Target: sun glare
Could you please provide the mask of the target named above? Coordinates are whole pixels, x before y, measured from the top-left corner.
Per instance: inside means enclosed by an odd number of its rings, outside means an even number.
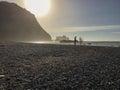
[[[50,8],[50,0],[25,0],[25,6],[28,11],[29,9],[29,11],[37,16],[42,16],[48,13],[48,12]]]

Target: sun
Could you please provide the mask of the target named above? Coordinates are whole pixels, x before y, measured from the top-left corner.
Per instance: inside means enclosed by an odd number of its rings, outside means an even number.
[[[50,0],[25,0],[24,4],[25,2],[25,8],[31,12],[32,13],[36,15],[37,16],[42,16],[48,13],[48,12],[50,8]]]

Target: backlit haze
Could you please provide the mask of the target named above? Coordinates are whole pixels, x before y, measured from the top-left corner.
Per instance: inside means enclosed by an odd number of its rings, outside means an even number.
[[[34,12],[32,12],[32,11],[34,7],[33,6],[39,7],[39,4],[34,5],[30,5],[32,6],[30,10],[29,5],[29,0],[27,0],[27,2],[28,6],[27,7],[24,0],[0,0],[1,1],[6,1],[13,2],[24,8],[25,8],[31,12],[34,13],[38,21],[45,30],[51,35],[54,40],[56,36],[66,35],[67,36],[71,38],[69,39],[73,39],[74,36],[79,36],[83,37],[85,41],[120,41],[120,0],[48,0],[50,1],[49,6],[46,4],[48,3],[47,0],[45,6],[47,9],[45,14],[40,16],[38,11],[36,15]],[[35,2],[37,2],[37,0],[32,0]],[[43,8],[42,5],[41,8]],[[48,8],[46,7],[50,7]]]
[[[50,8],[50,3],[51,5],[50,0],[24,0],[24,4],[26,9],[30,11],[37,16],[42,16],[48,13],[48,12]]]

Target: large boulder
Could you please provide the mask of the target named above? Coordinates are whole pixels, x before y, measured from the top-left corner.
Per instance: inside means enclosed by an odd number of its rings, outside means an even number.
[[[0,2],[0,41],[46,41],[51,40],[51,36],[43,29],[37,21],[34,15],[32,14],[28,11],[13,3],[4,2]]]

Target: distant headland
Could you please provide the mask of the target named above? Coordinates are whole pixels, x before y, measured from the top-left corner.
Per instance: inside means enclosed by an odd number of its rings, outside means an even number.
[[[35,16],[28,11],[13,3],[3,2],[4,1],[0,2],[0,41],[49,41],[51,40],[51,36],[40,26],[35,17]]]

